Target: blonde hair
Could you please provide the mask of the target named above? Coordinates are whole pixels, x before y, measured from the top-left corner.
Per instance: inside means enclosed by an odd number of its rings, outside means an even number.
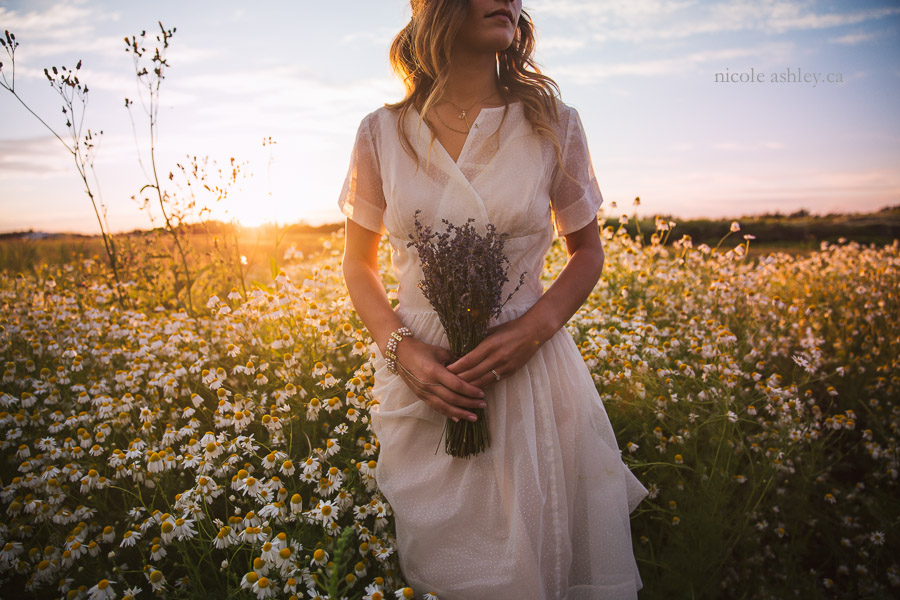
[[[420,112],[420,123],[443,95],[449,75],[448,67],[453,42],[468,11],[468,0],[410,0],[412,15],[410,22],[393,40],[389,56],[391,66],[406,86],[406,96],[400,102],[384,104],[388,109],[399,110],[398,131],[402,147],[417,162],[418,158],[403,126],[407,112],[414,105]],[[522,9],[513,42],[507,49],[497,53],[500,92],[507,104],[503,114],[505,120],[511,97],[520,100],[526,117],[531,123],[533,132],[548,138],[554,146],[561,169],[569,176],[562,165],[562,149],[558,138],[551,126],[558,118],[558,103],[559,88],[555,81],[542,73],[533,60],[535,45],[534,28],[530,15]],[[432,144],[435,135],[432,129]]]

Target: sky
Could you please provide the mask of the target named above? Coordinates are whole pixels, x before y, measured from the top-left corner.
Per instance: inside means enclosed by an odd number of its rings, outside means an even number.
[[[894,0],[534,0],[523,2],[537,29],[537,65],[560,85],[562,100],[577,109],[584,124],[607,215],[634,214],[633,199],[640,196],[640,216],[735,218],[768,212],[862,212],[900,203],[900,4]],[[141,107],[132,56],[126,53],[123,37],[175,27],[166,58],[170,66],[160,88],[156,164],[169,193],[180,193],[167,175],[194,157],[225,167],[233,157],[245,173],[223,201],[198,193],[199,201],[214,206],[214,216],[253,225],[265,222],[318,224],[343,220],[337,205],[359,121],[368,113],[404,95],[386,60],[391,41],[412,14],[407,0],[285,1],[230,1],[0,0],[0,27],[17,35],[15,92],[57,132],[66,133],[61,103],[43,75],[43,68],[83,62],[80,77],[90,88],[84,128],[102,132],[95,149],[96,182],[113,232],[159,225],[158,209],[142,210],[139,200],[149,165],[148,117]],[[0,231],[100,232],[72,159],[60,142],[6,90],[0,89]],[[2,72],[10,81],[10,59],[1,52]],[[129,116],[124,99],[136,100]]]

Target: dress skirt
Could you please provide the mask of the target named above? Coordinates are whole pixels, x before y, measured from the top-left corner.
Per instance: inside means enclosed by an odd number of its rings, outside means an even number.
[[[469,460],[446,455],[441,437],[446,419],[418,398],[399,376],[391,374],[376,347],[374,396],[380,403],[372,409],[372,425],[381,446],[375,473],[377,484],[394,511],[401,574],[418,597],[432,591],[442,600],[579,600],[634,599],[642,585],[633,553],[629,515],[648,492],[623,462],[611,424],[584,360],[567,329],[561,329],[537,351],[525,366],[485,390],[491,447]],[[400,306],[397,314],[419,340],[448,348],[447,338],[436,314],[430,310],[407,311]],[[505,307],[499,321],[519,317],[528,306]]]

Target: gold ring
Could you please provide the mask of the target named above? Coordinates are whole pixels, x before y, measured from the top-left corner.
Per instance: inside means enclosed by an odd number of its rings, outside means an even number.
[[[492,369],[489,371],[493,374],[497,381],[499,381],[501,380],[501,376],[493,369]]]

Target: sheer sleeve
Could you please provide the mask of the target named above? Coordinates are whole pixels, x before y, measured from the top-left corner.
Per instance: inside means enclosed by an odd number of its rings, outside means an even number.
[[[580,117],[574,108],[569,107],[569,116],[564,139],[560,139],[562,154],[562,164],[571,177],[570,179],[557,164],[554,170],[550,188],[550,198],[557,230],[561,236],[580,229],[596,219],[598,210],[603,200],[593,169],[588,148],[586,136]]]
[[[352,150],[349,168],[338,202],[341,211],[345,216],[367,229],[380,233],[384,233],[383,214],[386,206],[379,162],[372,133],[371,115],[367,115],[361,122],[357,132],[355,143]]]

